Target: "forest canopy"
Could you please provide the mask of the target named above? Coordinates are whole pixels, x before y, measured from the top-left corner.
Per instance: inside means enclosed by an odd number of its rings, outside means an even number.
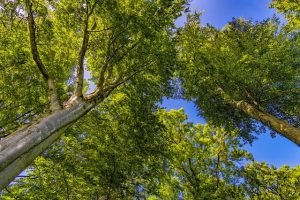
[[[269,5],[286,17],[287,23],[282,26],[279,18],[275,17],[261,21],[253,21],[235,17],[221,29],[201,24],[201,14],[189,12],[189,1],[183,0],[0,0],[0,191],[0,199],[149,199],[300,199],[300,167],[283,166],[278,168],[263,162],[257,162],[245,148],[245,144],[251,144],[258,134],[264,134],[270,130],[273,135],[280,135],[300,146],[300,4],[293,0],[274,1]],[[193,101],[207,124],[190,123],[183,109],[167,111],[159,105],[163,98],[180,98]],[[174,21],[186,14],[187,20],[184,26],[178,27]]]

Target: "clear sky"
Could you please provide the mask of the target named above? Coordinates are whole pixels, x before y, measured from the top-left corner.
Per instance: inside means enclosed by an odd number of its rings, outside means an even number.
[[[268,8],[271,1],[267,0],[193,0],[191,3],[191,10],[204,11],[204,13],[201,18],[204,24],[208,23],[218,28],[222,28],[229,21],[234,17],[242,17],[246,19],[258,20],[262,20],[266,18],[271,17],[277,12],[273,9]],[[266,133],[259,136],[258,140],[255,141],[252,146],[246,146],[245,148],[252,153],[257,161],[263,161],[276,166],[279,167],[285,164],[292,166],[300,165],[300,148],[288,140],[280,136],[272,139],[269,133]],[[183,100],[169,100],[165,99],[161,105],[169,109],[178,109],[182,107],[184,108],[189,117],[189,121],[197,123],[204,123],[205,121],[197,115],[197,110],[192,102],[188,102]],[[176,22],[179,27],[184,24],[186,18],[182,17]]]
[[[205,11],[201,18],[204,24],[208,23],[216,27],[221,28],[229,21],[234,17],[239,18],[237,17],[242,17],[246,19],[259,20],[265,19],[272,16],[277,12],[273,9],[269,9],[270,0],[194,0],[190,2],[191,11],[197,10],[198,11]],[[183,16],[177,22],[178,25],[183,25],[185,20]]]

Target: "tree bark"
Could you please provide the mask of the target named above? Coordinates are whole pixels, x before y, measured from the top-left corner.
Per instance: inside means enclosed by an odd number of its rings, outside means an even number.
[[[61,129],[71,124],[87,113],[89,111],[100,101],[98,100],[98,102],[94,101],[83,101],[74,103],[71,107],[61,110],[55,112],[46,116],[29,126],[24,127],[0,141],[0,191],[4,188],[19,174],[41,153],[58,138],[61,136],[62,132]],[[105,98],[99,100],[101,101]]]
[[[279,133],[283,136],[285,137],[299,146],[300,146],[300,128],[298,128],[294,127],[285,121],[278,118],[268,113],[267,112],[257,108],[251,104],[245,101],[241,100],[242,101],[237,101],[233,99],[222,90],[224,89],[219,88],[218,90],[221,94],[226,103],[228,103],[234,107],[242,111],[249,116],[261,122],[270,128]]]

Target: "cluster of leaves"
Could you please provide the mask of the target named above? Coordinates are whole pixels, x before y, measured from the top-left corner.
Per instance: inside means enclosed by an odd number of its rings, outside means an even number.
[[[44,105],[47,101],[45,85],[39,74],[31,57],[30,48],[28,41],[27,28],[25,21],[24,10],[21,9],[17,1],[0,1],[0,60],[1,58],[0,69],[0,136],[5,136],[21,125],[30,121],[45,109]]]
[[[278,12],[284,14],[284,15],[288,22],[286,26],[286,28],[290,31],[295,31],[300,30],[300,2],[297,0],[273,0],[272,4],[271,2],[271,7],[275,8]]]
[[[253,22],[242,19],[235,19],[221,30],[218,30],[210,26],[202,27],[199,18],[199,14],[188,16],[188,21],[185,27],[180,30],[178,36],[180,51],[180,57],[185,66],[179,72],[185,92],[185,97],[194,100],[202,115],[209,121],[213,122],[218,126],[223,125],[231,127],[239,128],[243,137],[251,142],[253,137],[247,133],[253,131],[260,132],[260,127],[258,123],[250,117],[243,111],[231,105],[224,97],[224,92],[230,101],[241,102],[246,102],[257,109],[271,114],[279,119],[285,120],[295,127],[299,127],[299,105],[300,99],[299,78],[300,70],[299,66],[300,60],[299,53],[299,35],[290,35],[285,32],[278,29],[279,23],[277,19],[270,19],[260,22]]]
[[[157,110],[154,104],[150,104],[145,108],[141,100],[142,96],[129,97],[125,92],[120,92],[110,101],[102,107],[94,110],[87,116],[81,120],[72,128],[68,128],[66,135],[36,160],[33,166],[27,170],[26,178],[16,180],[15,184],[2,194],[2,199],[135,199],[235,199],[295,199],[299,198],[300,174],[300,167],[290,168],[286,166],[277,169],[264,163],[251,162],[253,159],[251,154],[244,150],[236,131],[228,132],[221,128],[215,128],[210,125],[193,124],[185,122],[187,117],[182,110]],[[142,115],[139,109],[143,109]]]
[[[162,199],[175,199],[181,191],[185,199],[222,199],[229,197],[232,199],[240,199],[242,195],[240,184],[241,172],[241,165],[248,160],[252,160],[252,155],[240,148],[241,144],[237,136],[237,132],[226,132],[221,128],[215,128],[209,124],[205,125],[188,123],[185,123],[186,117],[182,109],[177,111],[173,110],[169,112],[162,110],[158,112],[165,126],[170,139],[169,150],[170,158],[165,161],[164,168],[166,172],[166,176],[162,180],[160,184],[160,194]]]
[[[274,166],[269,166],[265,163],[261,163],[253,162],[245,167],[244,176],[246,193],[249,198],[254,200],[259,199],[298,199],[300,195],[298,188],[300,183],[300,167],[291,168],[287,166],[283,166],[277,170]]]

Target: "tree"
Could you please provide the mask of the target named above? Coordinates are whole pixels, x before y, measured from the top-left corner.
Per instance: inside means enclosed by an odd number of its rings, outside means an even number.
[[[96,108],[98,104],[106,100],[113,91],[121,85],[132,84],[133,79],[141,85],[139,89],[146,93],[150,86],[158,92],[166,93],[168,89],[168,80],[175,65],[174,59],[176,51],[170,37],[172,30],[174,19],[179,16],[185,4],[185,0],[163,1],[141,1],[71,0],[54,1],[42,0],[27,0],[23,1],[0,1],[0,50],[1,54],[0,105],[0,128],[2,140],[0,142],[0,189],[2,189],[63,133],[62,129],[67,127],[90,111]],[[95,84],[94,91],[87,93],[89,83]],[[90,73],[90,82],[84,78],[85,71]]]
[[[179,41],[180,57],[184,66],[178,73],[181,78],[186,97],[195,101],[204,117],[218,126],[223,125],[229,128],[238,128],[242,136],[250,142],[253,138],[252,131],[261,132],[261,123],[300,146],[300,109],[299,105],[300,97],[299,79],[300,75],[299,60],[299,35],[290,35],[278,29],[278,19],[269,19],[262,22],[253,22],[241,19],[234,19],[220,31],[210,26],[200,27],[199,15],[189,16],[187,24],[179,33]]]
[[[153,92],[146,95],[131,85],[126,85],[111,95],[109,101],[100,105],[94,109],[72,126],[65,130],[65,134],[39,157],[35,160],[33,165],[27,169],[26,177],[15,181],[15,183],[1,198],[6,199],[122,199],[133,199],[137,194],[137,189],[141,184],[150,189],[154,183],[154,178],[162,176],[163,171],[157,169],[161,168],[161,161],[166,152],[167,145],[163,127],[158,118],[153,111],[157,110],[155,93]]]

